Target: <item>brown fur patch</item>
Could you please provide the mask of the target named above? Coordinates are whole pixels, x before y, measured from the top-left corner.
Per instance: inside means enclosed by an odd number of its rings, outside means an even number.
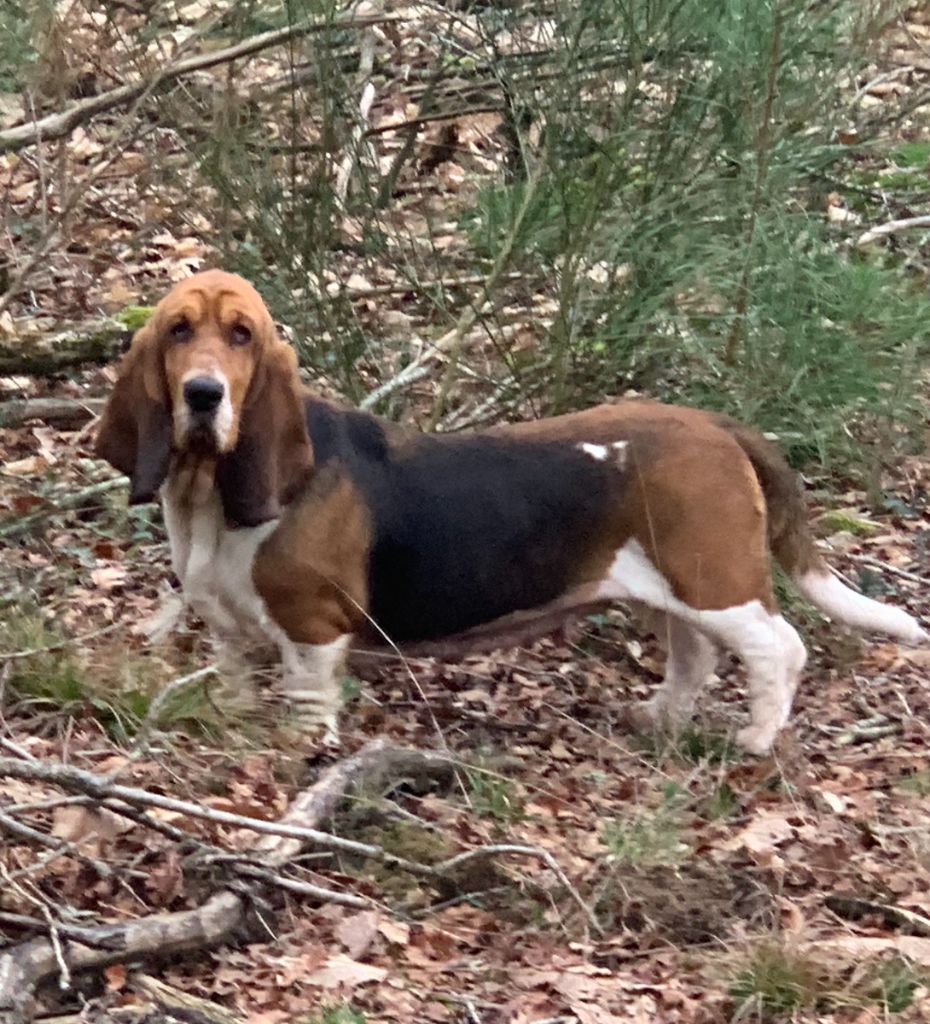
[[[602,444],[625,440],[628,444],[627,470],[636,478],[617,514],[671,586],[676,597],[698,610],[716,610],[759,600],[769,609],[774,608],[766,534],[767,511],[757,476],[741,445],[708,413],[698,410],[639,400],[597,407],[569,415],[495,428],[494,433],[530,439],[559,439]]]
[[[364,624],[368,601],[367,576],[371,529],[366,508],[350,478],[328,469],[319,473],[305,494],[287,508],[279,526],[259,549],[253,569],[253,580],[272,617],[294,643],[326,644]]]

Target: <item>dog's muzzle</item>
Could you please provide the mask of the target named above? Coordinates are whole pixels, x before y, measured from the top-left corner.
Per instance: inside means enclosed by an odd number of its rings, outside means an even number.
[[[186,409],[186,428],[187,441],[195,446],[203,446],[209,449],[215,449],[222,440],[220,434],[224,433],[218,420],[218,414],[226,396],[225,382],[209,376],[198,376],[186,381],[183,386],[183,396]]]

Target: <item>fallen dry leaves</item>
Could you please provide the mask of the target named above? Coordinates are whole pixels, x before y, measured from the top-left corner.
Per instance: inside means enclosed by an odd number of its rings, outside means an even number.
[[[160,968],[166,981],[236,1009],[253,1024],[307,1019],[326,1003],[351,1002],[372,1023],[416,1020],[477,1024],[710,1022],[728,1020],[733,1010],[726,950],[744,951],[757,936],[786,935],[812,955],[855,961],[894,954],[928,966],[927,939],[894,933],[882,921],[839,921],[823,897],[844,889],[926,915],[930,912],[930,654],[888,643],[841,640],[820,622],[810,625],[811,659],[790,731],[772,760],[743,759],[724,742],[746,707],[742,676],[726,663],[706,695],[699,725],[685,747],[659,751],[624,733],[620,705],[648,694],[662,669],[657,648],[617,615],[533,647],[449,664],[414,660],[415,689],[406,669],[388,664],[365,675],[364,697],[347,708],[347,749],[378,733],[415,746],[446,744],[475,770],[449,789],[420,792],[413,784],[338,814],[333,830],[398,842],[409,856],[431,859],[490,842],[535,843],[551,851],[606,928],[603,938],[592,937],[556,880],[537,863],[502,858],[478,864],[457,893],[437,893],[404,876],[387,876],[363,864],[310,860],[300,869],[305,880],[353,887],[384,906],[362,912],[273,892],[257,909],[257,929],[238,945]],[[152,643],[170,579],[163,527],[155,511],[126,512],[122,495],[92,495],[76,510],[58,512],[62,498],[94,487],[107,475],[89,456],[86,432],[30,426],[0,430],[0,521],[45,512],[26,542],[3,546],[0,591],[13,611],[31,602],[56,631],[88,639],[69,651],[79,677],[120,692],[142,690],[146,673],[159,685],[211,656],[196,623],[188,620]],[[64,699],[15,693],[16,659],[1,734],[30,753],[105,772],[118,770],[134,783],[265,821],[279,817],[307,773],[301,750],[274,731],[276,708],[244,726],[234,715],[209,735],[179,728],[143,762],[125,758],[126,738],[99,688]],[[135,183],[153,157],[145,148],[122,153],[111,169],[106,203],[79,210],[73,228],[87,252],[53,251],[15,320],[43,323],[147,299],[211,258],[197,194],[161,192],[140,208]],[[172,840],[104,811],[68,805],[32,813],[29,821],[107,861],[124,876],[106,878],[75,857],[53,856],[37,871],[36,849],[23,841],[3,843],[0,863],[9,873],[29,872],[43,898],[88,919],[123,920],[156,910],[187,908],[225,880],[220,870],[203,872]],[[930,460],[914,458],[886,483],[899,509],[866,516],[864,494],[851,490],[831,502],[876,528],[826,534],[838,567],[926,618],[930,603],[925,581]],[[319,285],[329,295],[347,295],[365,328],[407,338],[426,317],[394,268],[370,264],[350,247]],[[499,114],[464,116],[455,125],[454,157],[435,166],[430,184],[441,197],[481,169]],[[37,166],[15,154],[0,157],[6,200],[20,219],[31,216],[42,192]],[[60,382],[5,377],[0,392],[77,397],[106,393],[111,372],[91,371]],[[514,348],[531,347],[553,309],[540,294],[514,305]],[[150,817],[232,850],[253,838],[156,808]],[[55,795],[41,787],[0,779],[0,806],[46,802]],[[100,150],[92,128],[74,133],[61,157],[80,168]],[[423,239],[436,209],[432,199],[405,208],[401,233]],[[378,129],[420,112],[403,98],[384,96],[372,114]],[[29,895],[5,890],[0,909],[32,915]],[[451,227],[432,236],[435,247],[454,255],[463,238]],[[105,989],[125,994],[127,965],[107,968]],[[416,64],[417,41],[401,37],[401,56]],[[425,132],[424,150],[438,149],[442,128]],[[176,143],[163,137],[161,159],[174,155]],[[36,644],[26,635],[15,641],[19,652]],[[849,213],[840,196],[828,209]],[[4,312],[0,333],[15,324]]]

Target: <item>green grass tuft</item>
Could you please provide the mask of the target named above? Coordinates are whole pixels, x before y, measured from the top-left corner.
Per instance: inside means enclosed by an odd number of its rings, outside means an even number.
[[[127,650],[117,639],[90,650],[67,642],[67,638],[46,622],[39,611],[27,608],[7,617],[0,627],[0,651],[31,652],[11,660],[7,686],[7,699],[75,717],[90,716],[97,720],[114,740],[124,744],[137,734],[159,692],[177,673],[159,658]],[[246,737],[250,725],[244,717],[241,722],[229,707],[220,708],[210,697],[206,680],[177,690],[161,705],[154,725],[162,731],[179,730],[210,738],[229,737],[232,728]]]
[[[482,771],[469,769],[466,773],[472,807],[475,813],[483,817],[489,817],[503,824],[513,824],[525,818],[524,801],[515,783],[505,778]]]
[[[740,1019],[751,1018],[753,1012],[764,1019],[788,1017],[800,1011],[812,1011],[825,1003],[828,992],[823,971],[810,959],[774,942],[763,942],[753,949],[744,965],[732,980],[730,993],[738,1005],[736,1016]]]
[[[343,1003],[322,1008],[319,1014],[298,1019],[298,1024],[365,1024],[366,1018],[364,1014],[347,1003]]]
[[[608,851],[608,858],[616,864],[634,866],[670,865],[679,862],[689,850],[682,838],[681,815],[682,794],[673,785],[664,791],[662,804],[654,810],[641,810],[627,818],[613,820],[603,823],[602,840]]]

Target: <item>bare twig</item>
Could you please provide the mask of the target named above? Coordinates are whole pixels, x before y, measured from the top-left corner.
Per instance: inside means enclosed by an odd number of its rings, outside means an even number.
[[[826,896],[824,901],[827,907],[839,916],[848,920],[859,920],[867,916],[878,916],[887,927],[895,928],[905,934],[930,937],[930,918],[909,910],[863,898],[853,894],[841,893],[834,893]]]
[[[126,478],[120,476],[100,481],[80,490],[62,494],[56,498],[54,505],[24,517],[12,518],[0,523],[0,537],[15,537],[27,532],[50,516],[66,510],[70,510],[83,506],[90,499],[127,486]]]
[[[265,869],[247,864],[234,864],[233,869],[238,874],[262,880],[284,890],[327,903],[333,903],[365,909],[372,907],[372,901],[347,892],[337,891],[299,880],[285,877]]]
[[[369,409],[393,392],[427,375],[426,364],[439,360],[447,361],[446,367],[430,417],[430,429],[434,428],[443,413],[447,396],[456,371],[462,343],[465,336],[489,307],[491,292],[507,273],[523,223],[531,207],[541,174],[542,162],[527,181],[522,201],[509,231],[491,269],[482,281],[479,297],[467,306],[451,329],[433,343],[423,348],[416,358],[395,376],[378,387],[360,402],[361,409]]]
[[[384,123],[367,129],[365,133],[366,137],[370,137],[388,133],[392,131],[399,131],[432,123],[454,120],[460,118],[492,113],[502,113],[503,107],[499,104],[494,105],[486,104],[481,105],[425,114],[402,120]]]
[[[198,682],[217,673],[217,665],[209,665],[177,678],[161,689],[150,705],[137,733],[130,751],[131,760],[136,760],[147,751],[160,714],[165,705],[170,698],[193,683]]]
[[[0,652],[0,663],[28,658],[42,654],[51,653],[75,645],[80,645],[121,628],[118,623],[112,623],[103,627],[75,637],[71,637],[55,643],[41,647],[25,649],[9,652]]]
[[[871,228],[862,234],[857,240],[856,244],[858,248],[863,248],[881,238],[898,232],[915,228],[930,228],[930,215],[922,215],[908,218],[893,220]]]
[[[459,854],[436,866],[438,874],[449,875],[469,861],[501,855],[530,857],[541,861],[551,870],[582,912],[593,931],[599,935],[603,935],[603,929],[592,909],[588,906],[565,874],[563,870],[550,852],[541,847],[521,844],[496,844],[481,847]]]
[[[857,562],[895,575],[912,582],[926,586],[930,586],[930,578],[922,576],[883,561],[873,556],[864,554],[849,554],[848,557]]]
[[[90,866],[103,878],[111,877],[113,873],[111,868],[105,863],[82,853],[72,844],[62,839],[53,837],[43,832],[33,828],[0,811],[0,830],[24,840],[37,843],[59,853],[73,857]]]
[[[360,49],[359,76],[362,86],[358,118],[351,130],[345,153],[337,172],[334,184],[334,193],[339,207],[344,210],[348,194],[349,182],[352,170],[359,157],[371,106],[375,95],[375,89],[370,80],[374,62],[376,37],[373,31],[369,31],[364,34]]]
[[[230,62],[253,54],[303,35],[353,28],[362,28],[397,20],[397,16],[381,15],[299,23],[252,37],[225,49],[195,55],[164,66],[152,77],[124,85],[84,100],[69,109],[0,132],[0,152],[19,149],[42,140],[56,139],[68,135],[77,127],[101,113],[129,104],[153,87],[194,72]]]

